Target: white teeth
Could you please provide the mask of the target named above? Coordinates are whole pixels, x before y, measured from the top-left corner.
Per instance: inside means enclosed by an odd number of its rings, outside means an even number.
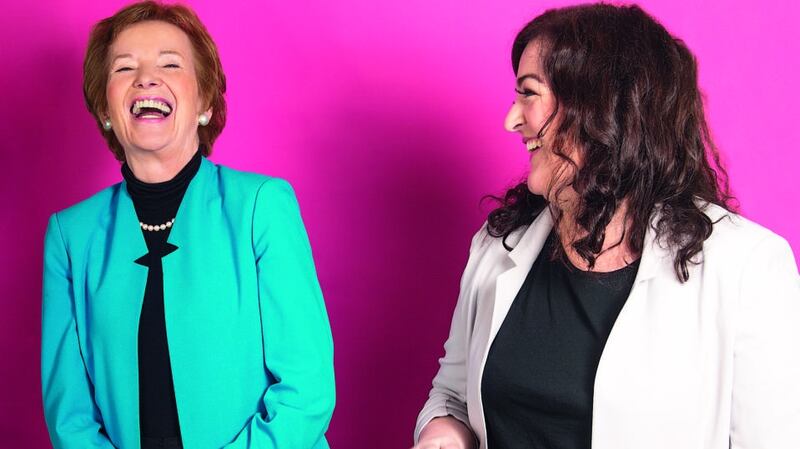
[[[164,113],[164,114],[168,114],[172,112],[170,106],[163,102],[156,100],[146,100],[137,100],[134,104],[131,112],[135,115],[139,114],[142,108],[154,108],[158,109]]]
[[[531,139],[526,142],[526,147],[528,151],[532,151],[542,146],[541,141],[538,139]]]

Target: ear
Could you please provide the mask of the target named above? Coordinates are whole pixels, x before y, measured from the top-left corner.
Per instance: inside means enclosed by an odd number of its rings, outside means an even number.
[[[200,102],[200,106],[202,109],[203,105],[207,105],[207,109],[198,111],[198,116],[201,114],[205,114],[209,119],[210,120],[213,114],[213,107],[203,99],[201,97]]]

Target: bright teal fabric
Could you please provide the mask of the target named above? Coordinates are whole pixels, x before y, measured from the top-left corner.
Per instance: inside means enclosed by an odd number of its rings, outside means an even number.
[[[181,433],[185,449],[240,448],[323,449],[329,447],[324,437],[334,406],[335,396],[331,332],[307,237],[292,188],[286,181],[218,166],[204,158],[186,192],[167,241],[180,248],[163,258],[165,317]],[[50,217],[45,241],[41,367],[45,418],[55,448],[139,448],[137,332],[148,269],[133,261],[148,252],[124,181]]]

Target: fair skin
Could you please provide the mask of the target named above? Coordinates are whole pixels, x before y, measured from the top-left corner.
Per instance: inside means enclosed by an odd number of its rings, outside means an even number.
[[[587,234],[586,230],[580,228],[575,222],[572,206],[577,202],[577,194],[567,183],[574,173],[574,169],[552,151],[553,135],[558,123],[558,114],[555,120],[548,126],[541,140],[542,147],[532,152],[530,159],[531,168],[527,180],[528,189],[535,194],[544,196],[564,213],[559,230],[562,245],[571,263],[578,268],[585,271],[589,269],[587,262],[578,255],[572,247],[572,243]],[[541,59],[541,47],[539,41],[533,41],[525,49],[521,58],[517,75],[517,96],[505,119],[506,130],[520,134],[527,149],[529,142],[535,139],[556,106],[556,98],[547,83]],[[617,246],[613,246],[621,239],[626,228],[625,217],[627,206],[623,200],[605,230],[605,238],[602,251],[597,257],[592,271],[601,272],[613,271],[625,267],[636,259],[637,255],[632,252],[624,241]],[[582,167],[582,159],[579,151],[574,148],[567,148],[563,151],[578,167]],[[553,198],[559,187],[565,185],[558,198]]]
[[[144,182],[153,183],[170,180],[185,166],[198,149],[199,139],[197,132],[199,115],[203,113],[210,119],[213,110],[205,107],[199,92],[192,46],[188,36],[176,26],[160,21],[143,21],[130,26],[120,33],[110,47],[109,56],[110,65],[106,93],[108,104],[106,113],[101,119],[110,118],[112,129],[124,150],[126,161],[136,177]],[[168,115],[142,107],[136,116],[132,111],[136,101],[144,99],[156,100],[164,104],[169,111]]]
[[[420,435],[419,444],[411,449],[477,449],[475,438],[471,430],[462,422],[451,416],[433,418],[423,429]]]
[[[555,121],[550,124],[541,139],[541,147],[532,152],[530,158],[531,169],[527,178],[528,189],[535,194],[544,196],[564,213],[559,230],[559,236],[567,257],[574,266],[586,272],[588,265],[572,248],[571,243],[588,233],[576,225],[570,206],[577,201],[577,194],[570,186],[566,186],[557,199],[553,197],[559,186],[563,186],[573,175],[572,169],[552,151],[553,130],[557,128],[558,114]],[[505,119],[506,130],[520,134],[525,148],[529,149],[555,107],[556,99],[547,83],[541,61],[541,48],[539,42],[533,41],[524,49],[516,78],[517,96]],[[461,422],[450,416],[434,418],[422,430],[418,444],[411,449],[476,449],[475,438],[471,430]],[[624,241],[616,247],[626,228],[625,217],[627,206],[623,200],[605,230],[606,235],[602,251],[597,257],[592,272],[609,272],[625,267],[635,260],[637,256]],[[580,167],[582,162],[580,154],[575,148],[569,148],[562,151]]]

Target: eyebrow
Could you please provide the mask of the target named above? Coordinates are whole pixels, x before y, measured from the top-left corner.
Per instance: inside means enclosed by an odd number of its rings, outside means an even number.
[[[132,55],[127,53],[125,54],[121,54],[114,57],[111,62],[112,62],[112,65],[117,59],[128,58],[132,58]]]
[[[516,80],[518,86],[522,84],[526,79],[530,78],[535,80],[540,83],[545,84],[541,77],[538,75],[534,73],[530,73],[521,76],[517,78],[517,82]]]
[[[172,50],[164,50],[159,53],[159,57],[166,54],[171,55],[175,55],[180,57],[183,58],[182,54],[176,51]],[[112,61],[112,65],[117,59],[126,58],[131,58],[134,56],[133,55],[129,53],[124,53],[126,54],[121,54],[114,57]]]
[[[172,50],[164,50],[159,53],[159,56],[167,54],[175,55],[180,57],[183,58],[183,55],[180,53],[176,51]]]

